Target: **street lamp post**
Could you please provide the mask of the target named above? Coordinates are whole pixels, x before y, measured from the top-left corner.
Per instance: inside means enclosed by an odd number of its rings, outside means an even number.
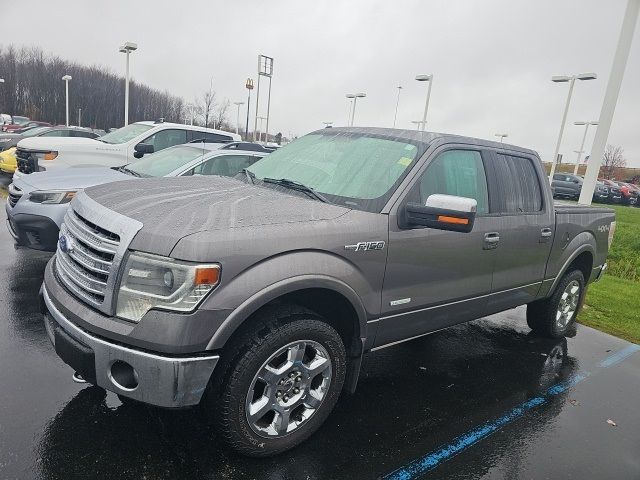
[[[567,115],[570,103],[575,82],[576,79],[581,80],[592,80],[597,78],[596,73],[583,73],[576,75],[568,76],[564,75],[560,76],[553,76],[551,80],[556,83],[564,83],[569,82],[569,88],[563,114],[559,133],[552,161],[551,169],[549,177],[551,183],[556,168],[557,160],[560,148]]]
[[[422,126],[424,122],[421,120],[412,120],[411,123],[416,125],[416,130],[420,131]]]
[[[503,139],[509,136],[505,133],[497,133],[493,135],[500,138],[500,143],[503,143]]]
[[[580,163],[582,153],[584,153],[584,147],[586,139],[589,126],[594,125],[598,125],[598,121],[585,122],[581,121],[578,121],[573,124],[579,126],[585,125],[585,128],[581,144],[580,149],[575,151],[578,155],[577,156],[576,164],[574,170],[574,175],[577,174]]]
[[[237,107],[237,113],[236,130],[236,134],[239,134],[239,129],[240,107],[242,105],[244,105],[244,102],[239,102],[235,102],[234,103]]]
[[[263,116],[258,116],[257,119],[259,120],[258,129],[258,142],[260,142],[262,141],[262,137],[263,129],[262,131],[263,121],[267,120],[267,117]],[[265,136],[265,143],[267,142],[267,138]]]
[[[424,131],[426,128],[426,123],[427,115],[430,99],[431,91],[433,80],[433,74],[429,74],[427,75],[417,75],[415,78],[416,80],[421,82],[428,81],[429,83],[425,105],[423,117],[421,125],[421,129]]]
[[[254,87],[254,83],[252,79],[251,78],[247,78],[245,86],[248,92],[247,109],[246,118],[245,137],[245,141],[249,141],[248,134],[249,119],[250,111],[250,99],[251,91]],[[254,141],[255,139],[255,131],[254,133]]]
[[[355,93],[351,94],[346,94],[346,98],[353,99],[353,105],[351,113],[350,125],[348,126],[353,126],[354,122],[356,106],[357,102],[357,98],[362,98],[366,97],[366,93]]]
[[[397,98],[395,109],[393,125],[393,128],[395,128],[396,124],[399,102],[401,91],[403,88],[403,87],[399,85],[397,88],[398,89]]]
[[[130,53],[134,51],[138,48],[136,43],[132,42],[125,42],[119,49],[120,53],[126,53],[126,62],[125,85],[125,97],[124,120],[124,126],[128,125],[129,98],[129,59]]]
[[[73,78],[69,75],[64,75],[62,78],[63,81],[65,81],[66,99],[66,122],[65,124],[68,128],[69,124],[69,81]]]

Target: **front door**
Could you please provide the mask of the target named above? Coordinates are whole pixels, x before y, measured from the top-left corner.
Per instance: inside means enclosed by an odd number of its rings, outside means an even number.
[[[484,315],[487,295],[491,292],[493,265],[495,256],[491,236],[495,229],[496,218],[489,216],[489,196],[482,150],[461,148],[441,149],[425,166],[406,197],[401,200],[396,213],[390,215],[388,258],[382,293],[382,313],[375,344],[379,346],[420,335]],[[477,216],[471,233],[453,232],[427,228],[404,228],[398,220],[403,213],[403,205],[409,202],[425,203],[429,195],[437,193],[473,198],[477,201]]]

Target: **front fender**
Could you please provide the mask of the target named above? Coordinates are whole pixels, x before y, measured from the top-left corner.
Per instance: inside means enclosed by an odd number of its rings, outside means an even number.
[[[222,284],[213,294],[209,296],[200,308],[207,310],[229,309],[231,313],[216,331],[208,345],[207,350],[221,348],[241,324],[262,306],[282,296],[302,289],[317,288],[331,290],[341,295],[349,301],[357,315],[360,338],[367,338],[367,320],[380,313],[380,297],[379,290],[382,279],[383,267],[372,285],[356,265],[332,253],[316,251],[298,251],[272,257],[252,266],[235,277],[227,285],[224,280],[224,267]]]

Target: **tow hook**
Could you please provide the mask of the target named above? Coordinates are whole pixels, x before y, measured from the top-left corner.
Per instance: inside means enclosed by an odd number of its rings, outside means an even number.
[[[87,382],[78,372],[74,372],[74,373],[72,376],[72,378],[74,382],[82,384],[87,383]]]

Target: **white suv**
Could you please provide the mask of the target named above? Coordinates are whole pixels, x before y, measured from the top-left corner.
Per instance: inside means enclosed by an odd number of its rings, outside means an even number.
[[[239,135],[219,130],[171,123],[144,121],[131,124],[96,139],[82,138],[26,138],[18,143],[16,153],[18,167],[14,175],[14,179],[34,172],[56,170],[72,167],[105,166],[114,167],[134,162],[145,154],[156,152],[172,146],[200,140],[210,143],[223,143],[241,140]]]

